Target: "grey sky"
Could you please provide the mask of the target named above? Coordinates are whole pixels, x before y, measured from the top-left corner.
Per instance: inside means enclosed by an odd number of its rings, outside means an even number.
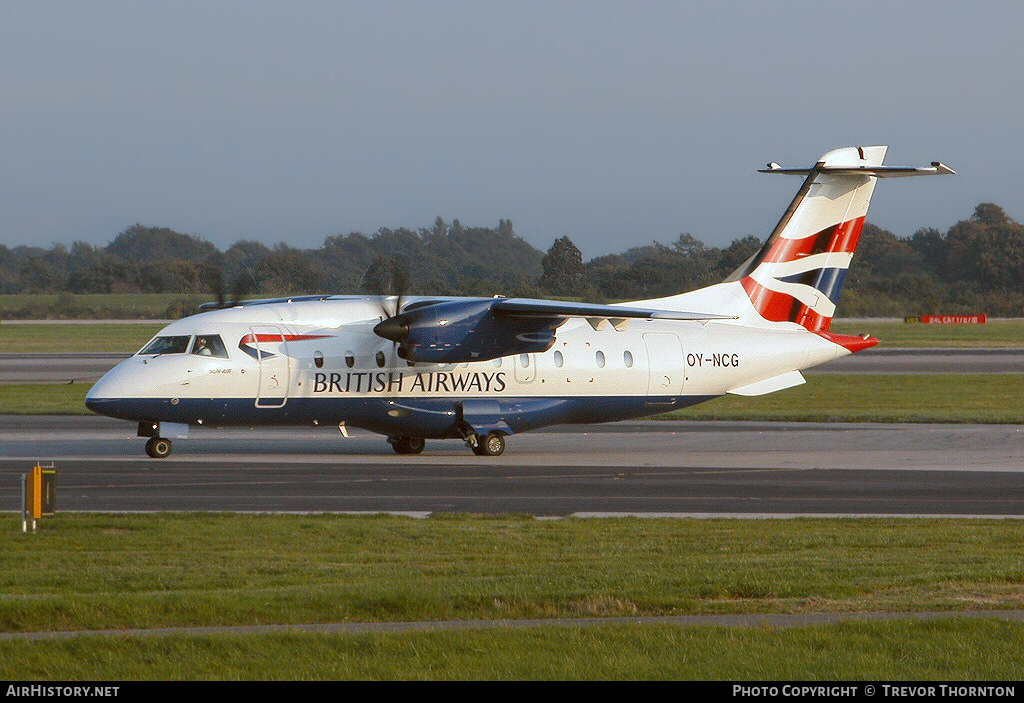
[[[923,165],[938,158],[960,172],[956,177],[886,181],[876,190],[869,220],[904,236],[925,225],[946,229],[984,200],[1001,204],[1014,219],[1024,219],[1022,150],[1024,4],[1017,2],[774,2],[426,1],[152,2],[0,1],[0,208],[0,243],[10,245],[81,241],[102,245],[135,221],[200,235],[223,248],[242,238],[316,248],[328,234],[431,225],[436,216],[488,227],[510,217],[518,233],[540,249],[566,234],[590,257],[689,232],[715,246],[747,234],[766,236],[799,184],[797,179],[755,174],[769,160],[802,167],[833,147],[888,143],[891,165]]]

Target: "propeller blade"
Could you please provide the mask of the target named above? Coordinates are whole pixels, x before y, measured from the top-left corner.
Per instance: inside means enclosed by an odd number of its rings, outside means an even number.
[[[382,318],[387,319],[395,316],[400,313],[405,300],[409,284],[409,275],[405,266],[396,258],[382,255],[378,255],[365,271],[363,276],[362,287],[366,292],[379,296],[379,302],[382,313]],[[392,299],[395,305],[390,306]]]

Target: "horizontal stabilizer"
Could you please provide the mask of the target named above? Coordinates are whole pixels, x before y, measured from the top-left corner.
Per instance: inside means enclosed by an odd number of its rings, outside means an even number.
[[[759,173],[772,173],[786,175],[797,175],[806,176],[813,172],[817,172],[840,176],[874,176],[880,178],[937,175],[955,175],[956,172],[940,162],[932,162],[931,167],[896,167],[874,166],[855,167],[819,165],[813,168],[785,168],[771,162],[766,169],[760,169]]]
[[[629,307],[585,303],[515,298],[502,300],[492,307],[493,311],[501,316],[522,317],[541,317],[546,318],[565,317],[676,320],[692,321],[726,319],[736,319],[735,316]]]

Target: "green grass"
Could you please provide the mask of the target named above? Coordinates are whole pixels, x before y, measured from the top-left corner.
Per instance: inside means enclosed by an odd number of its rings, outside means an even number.
[[[254,636],[168,636],[137,638],[82,637],[69,641],[0,642],[0,675],[10,681],[269,680],[589,680],[830,681],[925,681],[929,682],[1018,681],[1024,676],[1024,626],[1018,623],[951,619],[924,623],[846,623],[832,626],[786,629],[611,625],[591,628],[547,627],[525,630],[481,630],[395,634],[329,635],[292,633]]]
[[[0,384],[0,415],[93,415],[84,405],[85,397],[92,384],[79,383],[77,384]]]
[[[1024,320],[1009,320],[991,321],[984,324],[928,324],[865,320],[856,322],[834,322],[831,326],[831,331],[842,334],[855,334],[868,333],[880,340],[880,348],[933,347],[983,348],[1024,347]]]
[[[42,521],[39,534],[22,535],[14,515],[0,537],[0,632],[200,625],[659,615],[692,613],[896,611],[1019,608],[1024,601],[1024,527],[1018,521],[896,520],[651,520],[629,519],[541,521],[514,517],[441,516],[424,520],[396,517],[231,515],[62,515]]]
[[[0,319],[150,319],[175,318],[196,312],[198,305],[213,300],[213,295],[180,294],[10,294],[0,295]]]
[[[728,395],[687,409],[661,415],[661,419],[880,422],[1005,423],[1024,423],[1024,374],[931,374],[923,375],[816,374],[808,376],[805,384],[769,395],[750,397]]]
[[[27,631],[172,626],[682,614],[686,613],[948,611],[1020,608],[1024,598],[1023,524],[1006,520],[649,520],[629,519],[541,521],[516,517],[440,516],[424,520],[383,516],[147,515],[62,514],[41,522],[38,534],[22,535],[14,524],[0,533],[0,631]],[[254,635],[177,635],[0,643],[0,678],[21,679],[600,679],[1020,679],[1024,625],[987,620],[945,619],[933,622],[856,623],[788,629],[623,625],[345,635],[285,633]]]
[[[57,353],[90,352],[95,353],[114,352],[135,353],[165,325],[161,323],[131,323],[77,324],[73,323],[31,324],[5,322],[0,325],[0,353]]]

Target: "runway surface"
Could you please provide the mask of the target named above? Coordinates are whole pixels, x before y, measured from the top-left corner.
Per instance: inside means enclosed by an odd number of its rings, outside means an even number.
[[[1024,373],[1024,348],[971,349],[927,348],[905,349],[871,349],[823,364],[804,373],[873,373],[877,374],[974,373]],[[92,383],[129,355],[117,353],[66,353],[62,354],[0,354],[0,384],[27,383]]]
[[[346,440],[333,428],[194,430],[190,439],[175,440],[173,456],[158,461],[145,456],[133,424],[104,418],[0,416],[0,509],[17,510],[20,498],[19,476],[39,461],[58,467],[58,510],[113,511],[185,510],[393,512],[421,516],[440,511],[492,514],[519,513],[541,517],[574,515],[715,516],[787,517],[794,516],[926,515],[1024,517],[1024,427],[1013,425],[837,424],[741,422],[630,422],[547,430],[510,437],[505,455],[491,458],[473,456],[459,441],[430,441],[422,456],[396,456],[382,437],[354,430]]]

